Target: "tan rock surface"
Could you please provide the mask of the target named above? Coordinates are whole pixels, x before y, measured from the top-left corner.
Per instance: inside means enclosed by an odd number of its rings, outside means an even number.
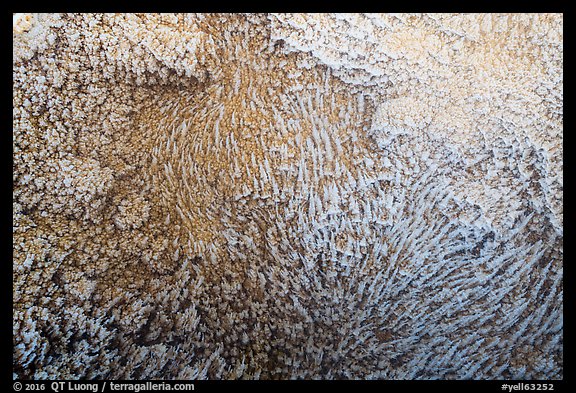
[[[14,378],[57,378],[164,379],[203,378],[558,379],[563,377],[563,199],[563,16],[558,14],[465,15],[289,14],[253,15],[137,14],[23,14],[14,19],[13,104]]]

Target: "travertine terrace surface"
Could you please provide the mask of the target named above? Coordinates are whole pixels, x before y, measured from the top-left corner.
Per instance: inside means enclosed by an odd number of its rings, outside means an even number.
[[[13,45],[13,378],[201,379],[205,378],[556,379],[563,378],[563,198],[563,17],[559,14],[387,15],[369,14],[176,15],[129,14],[27,14],[14,16]]]

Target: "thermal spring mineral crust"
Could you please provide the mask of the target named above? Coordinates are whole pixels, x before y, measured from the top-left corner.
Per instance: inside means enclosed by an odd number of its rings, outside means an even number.
[[[13,32],[13,378],[43,379],[563,379],[563,15],[554,14],[15,14]]]

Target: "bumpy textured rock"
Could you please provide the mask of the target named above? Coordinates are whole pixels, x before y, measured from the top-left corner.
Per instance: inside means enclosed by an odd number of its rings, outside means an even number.
[[[562,195],[563,15],[441,15],[311,14],[231,15],[46,14],[19,16],[14,28],[13,101],[14,378],[224,378],[557,379],[563,377]]]

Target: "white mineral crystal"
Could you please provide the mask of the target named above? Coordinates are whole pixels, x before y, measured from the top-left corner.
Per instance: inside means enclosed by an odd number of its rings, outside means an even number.
[[[13,14],[13,376],[24,379],[542,379],[563,379],[563,15],[555,14]]]

